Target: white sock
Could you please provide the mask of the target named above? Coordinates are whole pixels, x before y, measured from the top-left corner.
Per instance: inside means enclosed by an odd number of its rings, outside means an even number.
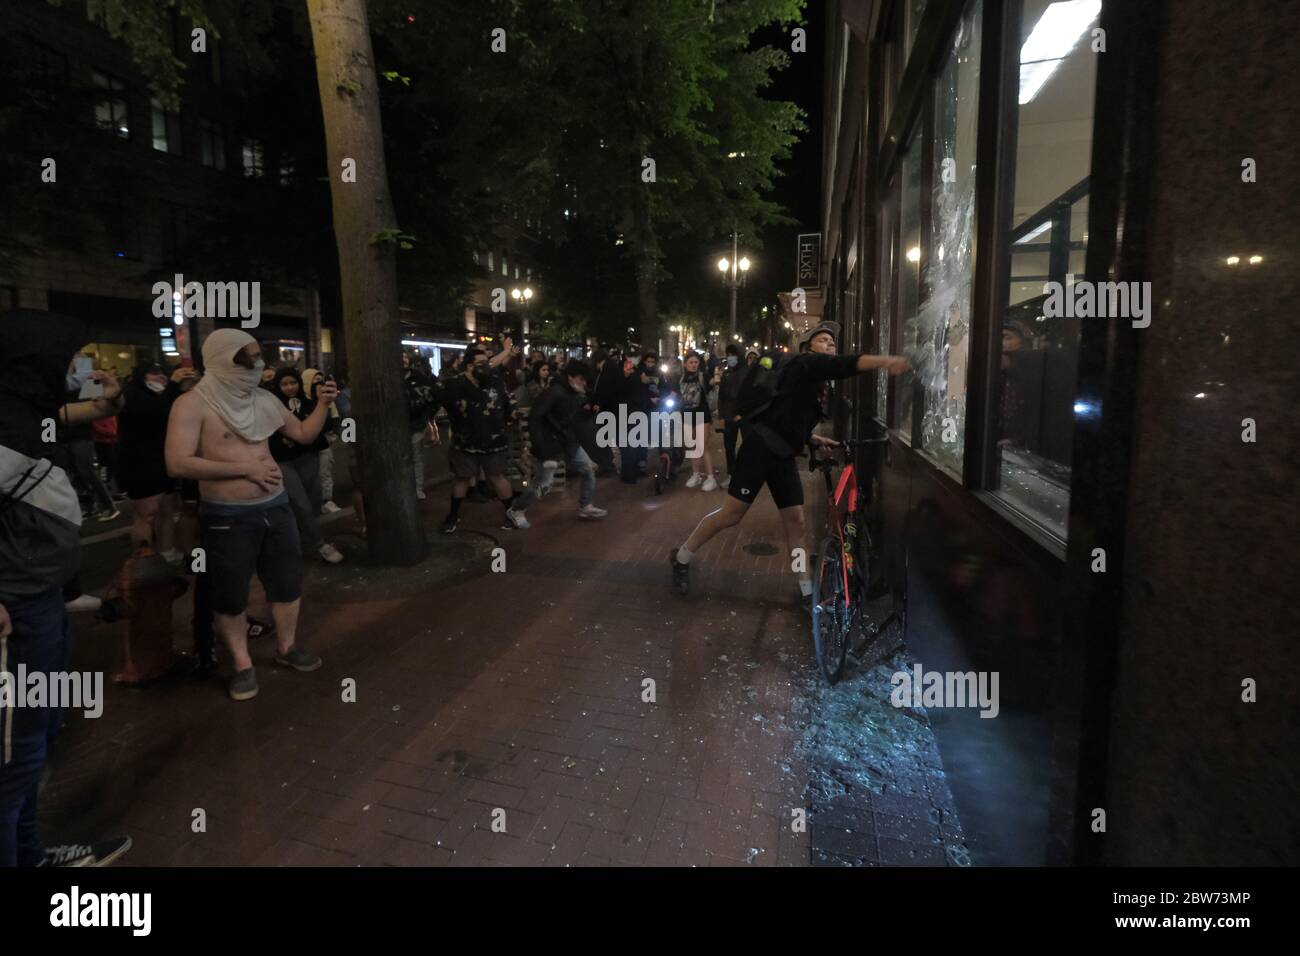
[[[799,580],[799,587],[802,596],[810,596],[812,593],[812,583],[810,577],[801,577]]]
[[[678,563],[685,565],[690,563],[692,553],[683,545],[677,551],[677,558]]]

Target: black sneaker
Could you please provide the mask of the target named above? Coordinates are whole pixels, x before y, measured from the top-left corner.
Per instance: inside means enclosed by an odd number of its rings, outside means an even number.
[[[61,845],[46,848],[46,857],[39,866],[58,867],[99,867],[108,865],[129,850],[133,843],[130,836],[121,836],[92,845]]]
[[[458,526],[458,518],[454,518],[449,516],[444,521],[441,528],[441,533],[449,535],[455,532]]]
[[[689,565],[680,563],[676,557],[677,550],[675,547],[670,553],[670,561],[675,589],[684,597],[689,593]]]

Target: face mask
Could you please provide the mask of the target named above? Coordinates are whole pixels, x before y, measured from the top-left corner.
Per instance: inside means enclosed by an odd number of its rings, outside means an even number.
[[[253,363],[253,369],[260,373],[266,366],[263,358],[259,356]]]
[[[727,367],[735,367],[738,363],[738,357],[734,356],[729,356],[726,361]]]
[[[146,381],[145,384],[149,390],[155,393],[161,393],[165,390],[166,384],[154,381]]]

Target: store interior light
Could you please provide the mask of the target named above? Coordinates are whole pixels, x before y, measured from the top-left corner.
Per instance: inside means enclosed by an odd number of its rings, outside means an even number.
[[[1051,229],[1052,221],[1048,220],[1037,227],[1016,241],[1016,244],[1027,244],[1043,233]]]
[[[915,246],[907,250],[906,255],[906,259],[910,262],[914,263],[919,262],[920,256],[920,250],[919,246]]]
[[[1101,6],[1100,0],[1063,0],[1049,4],[1022,45],[1020,61],[1019,105],[1026,105],[1034,99],[1099,13]]]

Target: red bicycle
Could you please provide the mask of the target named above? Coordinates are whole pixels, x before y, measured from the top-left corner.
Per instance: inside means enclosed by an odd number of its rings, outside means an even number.
[[[875,557],[868,524],[869,494],[864,494],[858,483],[856,469],[847,456],[837,482],[832,479],[832,468],[841,454],[859,447],[888,444],[888,437],[846,441],[825,451],[830,454],[810,456],[810,471],[823,471],[828,497],[828,533],[818,544],[812,594],[812,627],[817,661],[828,682],[835,683],[841,675],[847,658],[852,654],[858,662],[861,650],[890,624],[905,619],[898,592],[891,588],[893,603],[889,613],[879,620],[873,620],[866,609],[876,595],[871,590],[871,562]],[[853,634],[862,634],[862,640],[854,642]]]

